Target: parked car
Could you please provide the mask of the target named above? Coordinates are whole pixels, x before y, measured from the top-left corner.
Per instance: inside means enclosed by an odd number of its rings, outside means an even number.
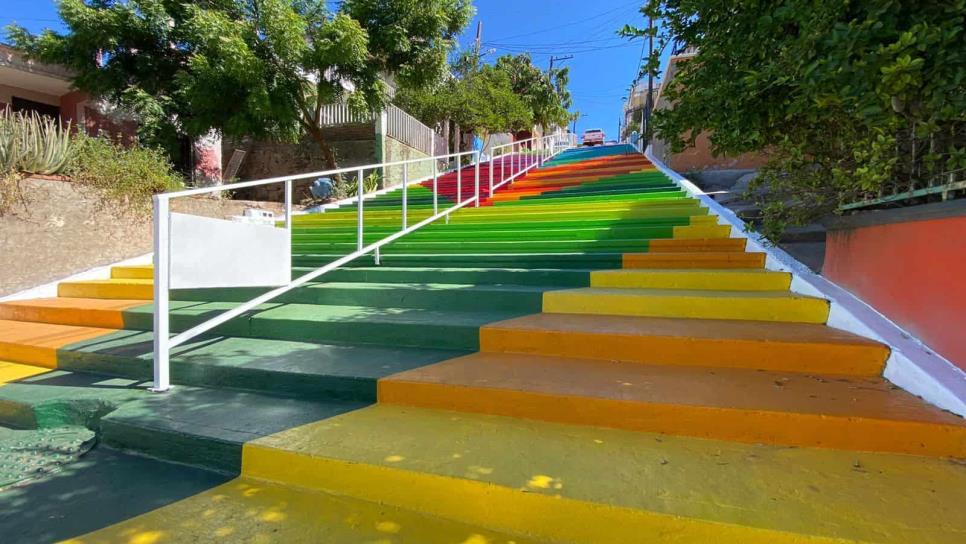
[[[584,132],[583,137],[583,145],[588,146],[598,145],[602,145],[605,139],[605,135],[602,129],[589,129]]]

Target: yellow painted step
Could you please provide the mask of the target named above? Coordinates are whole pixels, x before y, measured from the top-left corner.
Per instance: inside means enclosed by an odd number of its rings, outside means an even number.
[[[673,237],[681,239],[696,239],[719,238],[726,238],[730,236],[731,232],[731,227],[726,225],[689,225],[685,226],[673,226]]]
[[[111,278],[118,279],[153,279],[153,265],[127,265],[125,266],[116,266],[111,268]]]
[[[591,287],[669,289],[706,290],[779,291],[786,290],[790,287],[791,277],[790,273],[768,271],[761,269],[617,269],[591,272]]]
[[[378,402],[447,410],[463,411],[558,422],[755,443],[966,458],[966,421],[925,403],[921,399],[896,388],[879,376],[838,376],[715,367],[628,364],[616,361],[495,353],[477,353],[398,373],[378,381]]]
[[[33,365],[29,365],[13,362],[0,360],[0,388],[6,384],[17,381],[47,372],[47,368],[41,368]]]
[[[215,542],[235,542],[301,544],[337,543],[352,544],[370,543],[457,544],[537,544],[534,540],[420,514],[401,508],[244,478],[238,478],[209,490],[109,527],[66,541],[62,544],[135,543],[152,544]]]
[[[243,476],[349,496],[553,542],[582,543],[764,543],[875,542],[886,544],[959,544],[966,530],[962,507],[966,494],[966,470],[947,460],[916,456],[746,444],[503,417],[386,405],[376,405],[249,442],[243,447]]]
[[[58,296],[63,297],[109,299],[153,300],[153,279],[117,279],[113,278],[105,280],[88,280],[61,282],[58,286]]]
[[[730,291],[651,289],[628,289],[593,287],[545,292],[543,296],[543,311],[550,313],[587,314],[683,318],[726,319],[814,323],[823,323],[828,319],[829,305],[826,300],[783,291]]]

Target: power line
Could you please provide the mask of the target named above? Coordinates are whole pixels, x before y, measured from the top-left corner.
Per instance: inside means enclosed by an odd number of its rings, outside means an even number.
[[[581,24],[607,15],[626,8],[632,5],[639,5],[640,0],[634,0],[615,8],[611,9],[593,16],[584,18],[564,24],[556,25],[515,35],[496,38],[497,41],[511,39],[519,37],[530,36],[556,30]]]

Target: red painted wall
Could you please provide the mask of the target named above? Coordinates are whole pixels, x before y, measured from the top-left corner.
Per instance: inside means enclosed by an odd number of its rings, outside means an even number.
[[[958,216],[828,231],[823,275],[847,289],[907,330],[962,369],[966,370],[966,216]]]

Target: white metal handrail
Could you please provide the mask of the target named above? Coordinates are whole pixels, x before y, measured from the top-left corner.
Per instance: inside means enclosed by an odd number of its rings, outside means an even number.
[[[481,151],[476,150],[421,158],[357,166],[208,187],[154,195],[154,328],[153,365],[154,391],[167,391],[170,387],[170,350],[283,294],[365,255],[373,253],[376,265],[380,264],[380,251],[383,246],[442,218],[448,219],[450,214],[469,205],[480,206],[480,179]],[[284,183],[285,208],[285,226],[290,247],[293,226],[292,189],[295,181],[355,172],[357,177],[358,192],[354,201],[357,207],[357,246],[355,251],[316,269],[173,336],[170,335],[170,269],[171,247],[170,232],[171,212],[170,201],[177,198],[228,191],[275,183]],[[399,231],[367,245],[364,241],[364,183],[366,170],[384,170],[392,166],[403,166],[401,226]],[[569,135],[552,135],[505,144],[510,149],[501,155],[501,171],[499,181],[494,185],[495,156],[489,158],[490,195],[495,190],[543,163],[561,151],[575,145]],[[409,165],[432,160],[433,215],[412,225],[408,225],[408,185],[425,181],[409,182]],[[456,160],[457,196],[455,204],[440,212],[438,194],[438,160]],[[472,197],[464,200],[462,188],[463,160],[468,156],[473,169]],[[534,152],[525,156],[520,151],[526,148]]]

